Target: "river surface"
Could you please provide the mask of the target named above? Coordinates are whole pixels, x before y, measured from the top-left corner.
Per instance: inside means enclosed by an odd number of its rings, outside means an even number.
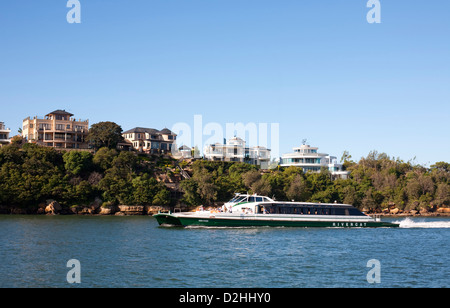
[[[382,228],[378,229],[280,228],[191,228],[187,229],[159,227],[154,218],[144,216],[128,217],[72,216],[13,216],[0,215],[0,287],[128,287],[163,288],[286,288],[323,287],[450,287],[450,219],[440,218],[401,218],[384,220],[401,222],[399,229]],[[80,284],[68,284],[67,275],[72,268],[67,266],[67,261],[78,259]],[[369,283],[367,277],[377,278],[373,283]]]

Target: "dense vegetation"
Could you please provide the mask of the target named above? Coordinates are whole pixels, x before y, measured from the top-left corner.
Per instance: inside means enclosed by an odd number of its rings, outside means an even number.
[[[180,181],[181,177],[173,177],[177,171],[174,161],[128,152],[119,152],[115,149],[101,148],[94,154],[79,151],[63,152],[33,144],[14,143],[0,149],[0,205],[23,208],[33,208],[49,199],[53,199],[67,206],[87,204],[98,197],[108,204],[143,205],[173,205],[180,201],[192,206],[202,204],[207,205],[227,200],[236,192],[256,193],[273,197],[278,200],[287,200],[321,202],[340,202],[354,205],[365,210],[378,210],[394,205],[403,210],[450,206],[450,164],[440,161],[429,168],[392,158],[383,153],[372,152],[358,162],[353,162],[347,152],[343,157],[344,165],[351,173],[349,179],[332,179],[331,174],[325,169],[318,173],[304,173],[296,167],[283,168],[267,171],[261,171],[249,164],[228,162],[214,162],[199,160],[192,163],[181,162],[180,166],[188,170],[193,177]],[[174,200],[169,189],[156,177],[159,172],[176,179],[184,194],[181,200]]]
[[[59,152],[54,149],[27,143],[27,144],[14,143],[0,149],[0,205],[23,208],[34,208],[40,203],[52,198],[67,206],[87,204],[97,197],[110,204],[149,204],[168,205],[170,201],[170,193],[166,186],[155,179],[153,172],[156,165],[151,163],[148,158],[143,158],[134,153],[128,152],[119,152],[113,149],[102,148],[94,155],[89,152],[72,151],[68,152]]]

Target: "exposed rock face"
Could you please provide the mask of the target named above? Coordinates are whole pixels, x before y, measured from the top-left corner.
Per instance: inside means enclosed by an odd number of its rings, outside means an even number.
[[[99,214],[102,215],[114,215],[118,210],[117,206],[113,205],[104,205],[100,207]]]
[[[426,214],[430,211],[426,208],[421,208],[419,212],[420,212],[421,215]]]
[[[438,208],[437,211],[439,213],[445,213],[450,214],[450,208]]]
[[[91,215],[95,213],[95,212],[92,208],[88,207],[83,207],[83,209],[79,212],[78,213],[78,214],[87,215]]]
[[[49,199],[49,204],[47,205],[45,209],[45,213],[48,215],[55,215],[60,213],[62,209],[61,205],[56,201],[50,200]]]
[[[143,215],[144,211],[144,206],[133,206],[119,205],[120,212],[124,213],[126,215]]]
[[[399,213],[401,211],[397,208],[392,209],[390,210],[390,214],[394,214],[394,215]]]
[[[417,215],[418,211],[416,210],[411,210],[408,212],[412,215]]]
[[[157,214],[161,211],[164,211],[165,209],[164,207],[158,206],[145,206],[145,214],[149,215],[153,215]]]

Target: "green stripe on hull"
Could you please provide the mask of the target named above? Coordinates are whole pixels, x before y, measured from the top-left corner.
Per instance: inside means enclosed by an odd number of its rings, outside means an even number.
[[[338,228],[361,228],[368,227],[366,228],[385,227],[397,227],[400,225],[383,222],[349,222],[315,221],[291,221],[269,220],[260,220],[238,219],[227,219],[205,218],[179,217],[178,218],[182,226],[197,226],[220,227],[256,227],[260,226],[279,227],[304,227],[311,228],[315,227]]]

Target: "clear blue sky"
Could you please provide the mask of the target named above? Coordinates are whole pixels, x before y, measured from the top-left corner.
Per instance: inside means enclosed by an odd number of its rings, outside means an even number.
[[[289,152],[305,138],[322,152],[340,157],[347,149],[356,161],[374,149],[405,160],[416,158],[416,162],[430,165],[437,161],[450,161],[450,0],[381,0],[382,24],[369,24],[366,20],[367,8],[364,0],[81,0],[82,24],[70,24],[66,22],[67,0],[1,0],[0,5],[0,119],[16,132],[25,117],[45,114],[56,109],[67,109],[78,118],[89,119],[92,124],[102,121],[115,121],[125,130],[138,126],[157,128],[171,127],[179,121],[193,125],[194,114],[202,114],[204,123],[253,122],[280,123],[280,153]]]

